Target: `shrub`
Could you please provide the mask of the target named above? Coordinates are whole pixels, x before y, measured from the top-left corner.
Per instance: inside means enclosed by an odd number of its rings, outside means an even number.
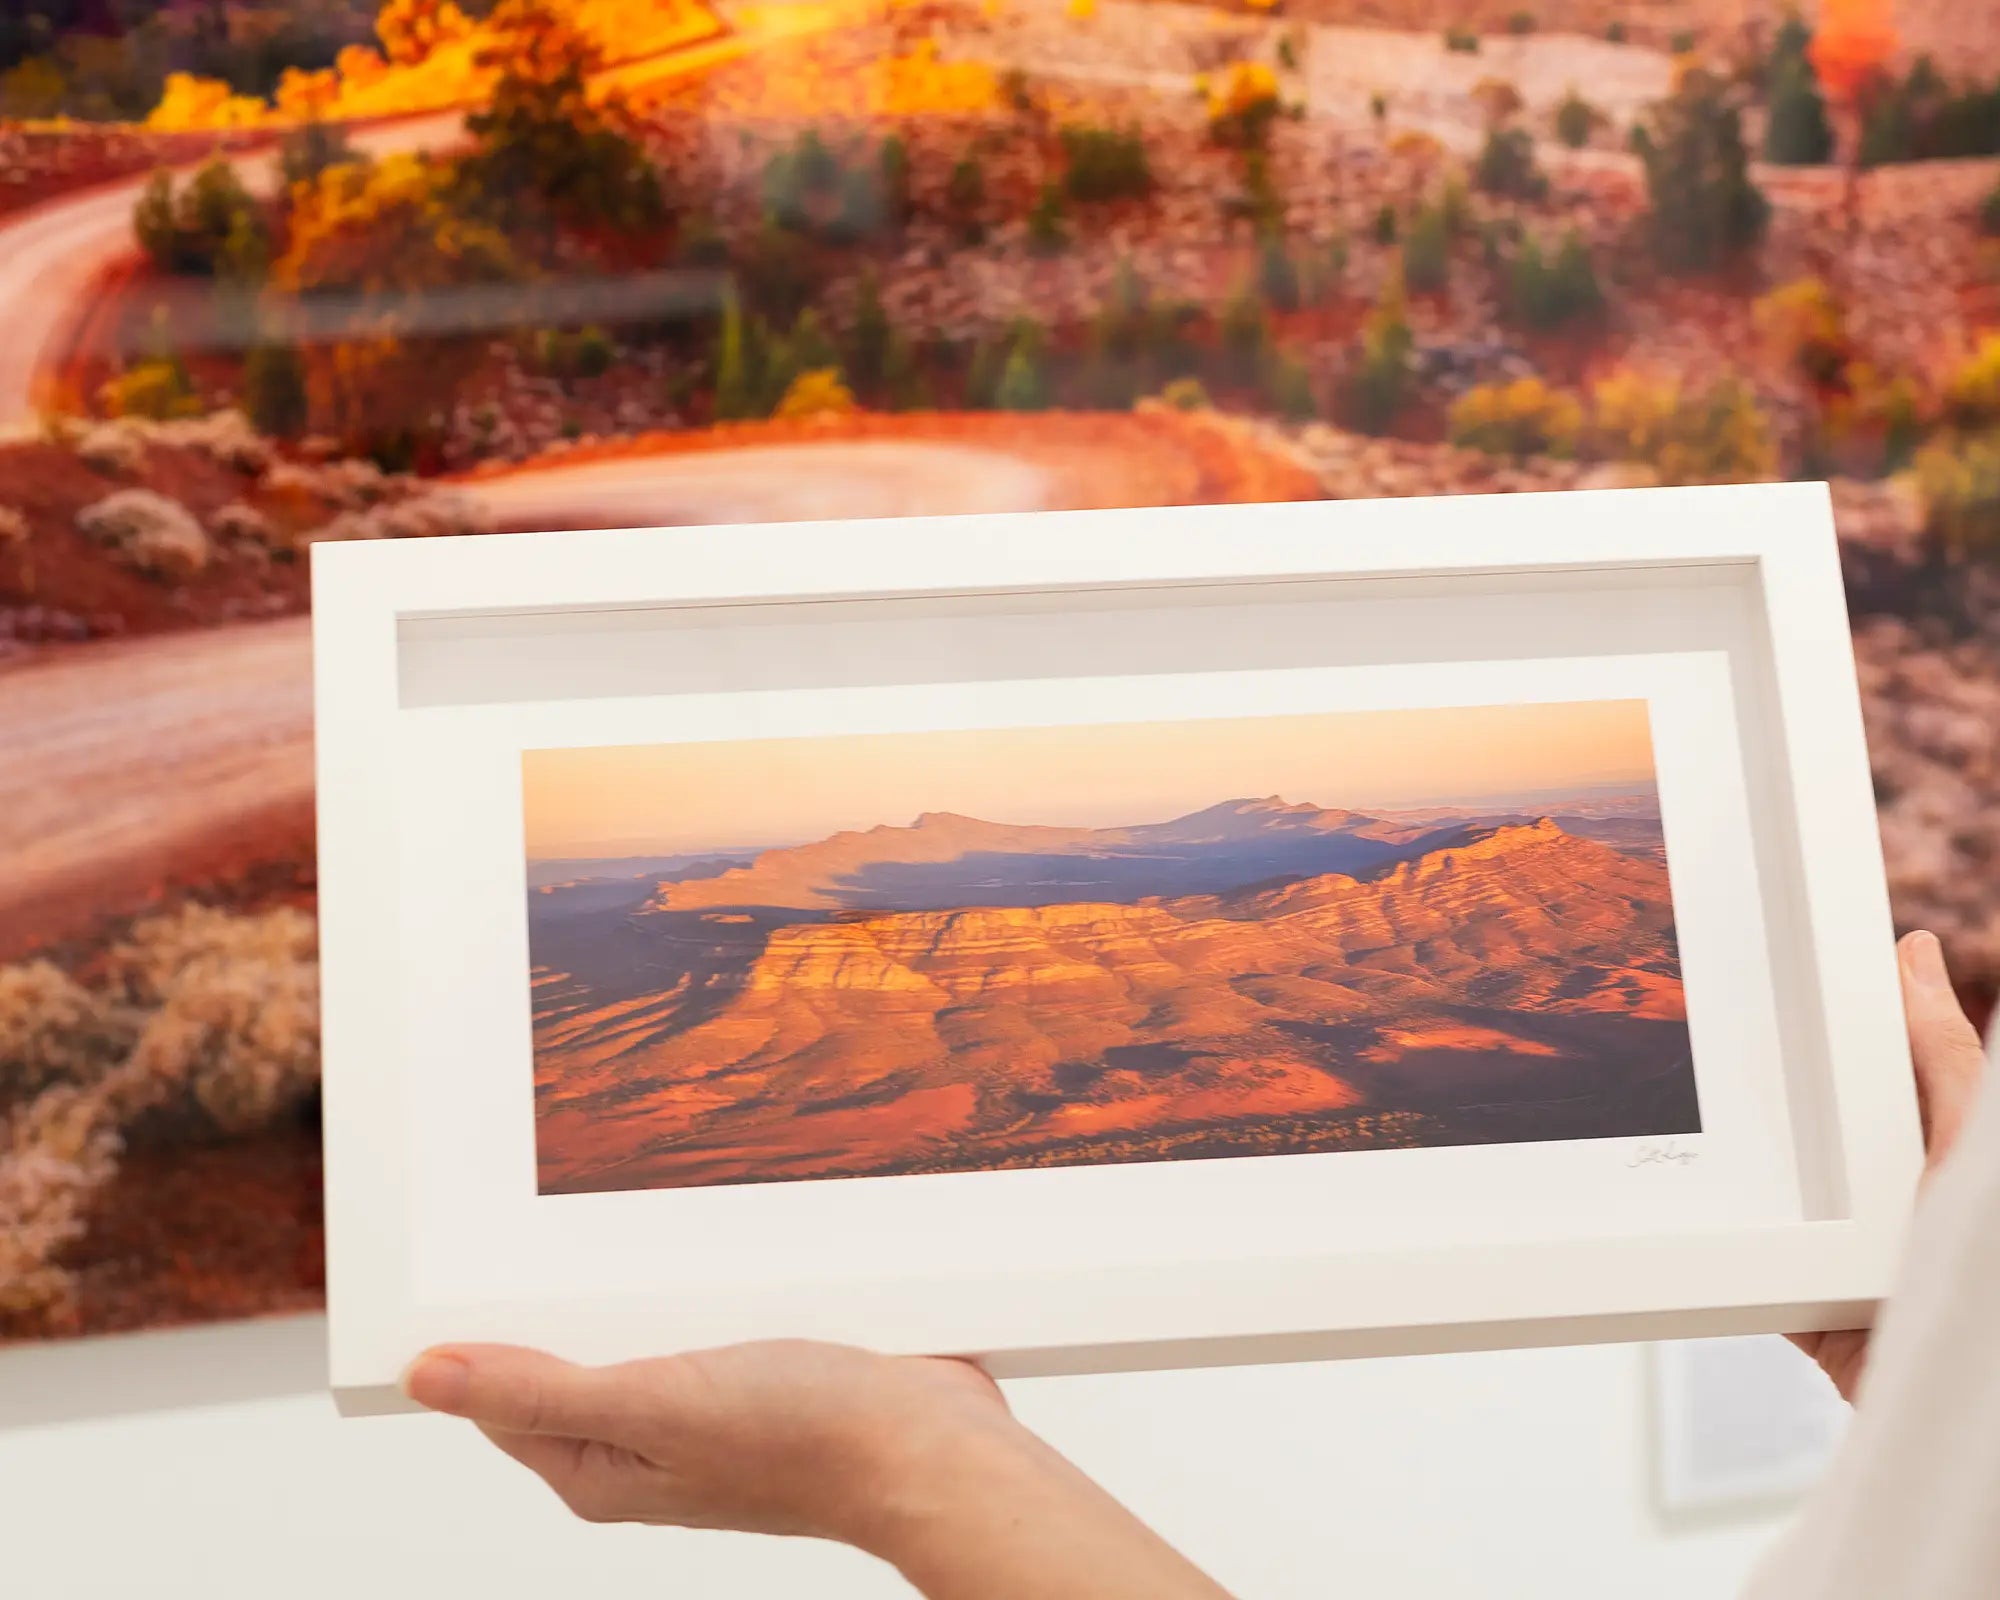
[[[1044,409],[1048,402],[1045,382],[1038,359],[1025,344],[1017,342],[1003,364],[994,393],[994,407],[999,410],[1020,412]]]
[[[1557,107],[1554,119],[1556,137],[1567,147],[1577,149],[1587,144],[1596,130],[1605,120],[1604,114],[1571,87]]]
[[[537,364],[547,373],[564,378],[592,378],[604,375],[615,364],[616,346],[603,328],[593,325],[578,330],[545,328],[536,335],[535,350]]]
[[[1365,325],[1357,358],[1347,380],[1344,401],[1349,422],[1366,433],[1386,432],[1407,400],[1412,377],[1414,338],[1409,325],[1401,281],[1392,278]]]
[[[1263,396],[1272,409],[1288,420],[1304,420],[1317,415],[1319,409],[1308,369],[1300,358],[1291,352],[1274,349],[1267,359],[1262,376]]]
[[[1816,387],[1829,387],[1839,379],[1852,354],[1846,330],[1844,309],[1824,280],[1809,276],[1787,283],[1759,298],[1753,305],[1753,321],[1759,332],[1783,362]]]
[[[1923,512],[1925,533],[1941,553],[1957,558],[2000,554],[2000,440],[1988,434],[1932,443],[1916,455],[1915,482]]]
[[[1452,443],[1492,454],[1519,458],[1534,455],[1570,456],[1575,450],[1582,427],[1583,407],[1574,395],[1551,387],[1538,377],[1527,376],[1506,384],[1478,386],[1455,401],[1448,417]]]
[[[1604,298],[1588,248],[1576,228],[1568,230],[1552,258],[1532,235],[1524,239],[1507,269],[1506,300],[1510,315],[1531,328],[1550,329],[1602,310]]]
[[[910,209],[911,185],[911,164],[907,143],[900,134],[892,133],[883,139],[878,149],[876,165],[882,206],[891,220],[899,225],[907,220]]]
[[[1537,20],[1533,13],[1523,10],[1519,10],[1510,14],[1506,24],[1509,33],[1518,36],[1526,35],[1536,30]]]
[[[1977,223],[1980,233],[1989,238],[2000,237],[2000,185],[1996,185],[1982,198],[1977,215]]]
[[[1401,250],[1403,278],[1409,290],[1421,293],[1440,292],[1448,286],[1450,263],[1450,227],[1443,208],[1433,206],[1420,209],[1412,219]]]
[[[1764,146],[1764,159],[1778,165],[1815,165],[1828,161],[1834,150],[1834,136],[1814,70],[1804,55],[1788,55],[1780,62],[1772,85],[1768,122]]]
[[[968,217],[977,212],[985,202],[986,190],[984,167],[976,154],[966,154],[955,163],[948,178],[945,197],[948,207],[960,217]]]
[[[1688,393],[1676,379],[1654,379],[1626,368],[1599,382],[1592,391],[1588,440],[1592,452],[1604,458],[1644,462],[1667,484],[1735,482],[1763,478],[1772,470],[1775,457],[1765,422],[1747,385],[1733,378],[1720,379],[1704,391]]]
[[[1453,28],[1446,30],[1443,36],[1444,49],[1450,53],[1477,54],[1480,48],[1480,40],[1478,34],[1469,30]]]
[[[1947,379],[1944,390],[1945,407],[1952,421],[1965,427],[1983,427],[2000,420],[2000,334],[1987,334],[1973,352]]]
[[[1058,253],[1068,244],[1061,190],[1051,182],[1044,185],[1028,218],[1028,242],[1032,253],[1046,255]]]
[[[1233,381],[1247,382],[1260,372],[1271,341],[1269,313],[1255,289],[1254,281],[1247,280],[1238,284],[1222,307],[1218,321],[1218,332],[1228,374]]]
[[[1151,191],[1153,182],[1142,137],[1136,129],[1126,130],[1073,124],[1062,129],[1060,137],[1067,162],[1063,188],[1070,198],[1084,203],[1142,197]]]
[[[1274,234],[1266,234],[1260,243],[1257,279],[1259,290],[1267,304],[1279,311],[1297,310],[1302,300],[1301,276],[1298,264],[1282,238]]]
[[[1606,25],[1605,34],[1607,41],[1616,44],[1621,44],[1625,42],[1628,32],[1626,23],[1622,20],[1614,19]]]
[[[97,1078],[130,1047],[134,1021],[45,959],[18,965],[0,967],[0,1105],[21,1103],[56,1083],[86,1084]]]
[[[1379,244],[1386,245],[1394,243],[1398,235],[1399,223],[1397,212],[1393,205],[1385,202],[1378,207],[1373,220],[1372,228],[1373,236]]]
[[[198,415],[200,406],[188,374],[176,357],[143,360],[100,388],[97,401],[110,416],[164,420]]]
[[[1495,195],[1527,200],[1539,199],[1547,192],[1547,180],[1536,164],[1532,135],[1523,127],[1497,127],[1489,130],[1475,169],[1475,180],[1482,191]]]
[[[1198,379],[1191,377],[1182,377],[1172,381],[1161,390],[1159,398],[1165,404],[1177,410],[1190,411],[1209,410],[1212,404],[1207,392]]]
[[[1515,85],[1504,79],[1488,76],[1475,84],[1470,92],[1471,99],[1479,106],[1486,124],[1490,127],[1502,124],[1522,110],[1526,104]]]
[[[305,361],[297,347],[289,343],[266,341],[253,346],[245,360],[243,401],[250,420],[261,433],[284,439],[302,433],[310,420]]]
[[[301,183],[313,183],[330,168],[360,159],[342,125],[315,121],[304,124],[286,136],[280,148],[280,171],[286,189]]]
[[[95,542],[105,546],[135,569],[167,580],[191,577],[206,567],[212,550],[206,533],[184,506],[158,493],[143,489],[126,489],[81,510],[76,519],[79,530]]]
[[[1643,163],[1650,202],[1649,231],[1656,258],[1671,271],[1700,271],[1715,268],[1762,239],[1771,208],[1751,179],[1739,112],[1726,98],[1720,85],[1706,73],[1690,73],[1676,96],[1654,108],[1651,125],[1635,128],[1633,144]]]
[[[858,408],[853,394],[843,382],[838,368],[822,367],[801,372],[789,385],[772,414],[779,419],[794,420],[851,414]]]
[[[1695,49],[1697,41],[1696,35],[1692,30],[1682,29],[1674,32],[1669,39],[1669,51],[1676,56],[1686,56]]]
[[[1209,87],[1207,111],[1211,139],[1220,144],[1252,148],[1262,145],[1282,107],[1276,74],[1265,64],[1247,60],[1235,62],[1219,81]]]
[[[140,435],[128,426],[115,422],[91,428],[77,441],[76,450],[77,457],[94,471],[107,476],[128,477],[135,475],[145,463],[145,444]]]

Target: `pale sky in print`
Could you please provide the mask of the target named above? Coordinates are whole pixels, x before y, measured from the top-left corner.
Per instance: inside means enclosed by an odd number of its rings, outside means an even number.
[[[522,754],[527,844],[530,859],[671,853],[802,843],[846,829],[908,824],[925,811],[955,812],[989,821],[1101,827],[1159,822],[1230,799],[1278,795],[1291,802],[1352,809],[1519,803],[1522,798],[1652,786],[1653,762],[1646,702],[1621,700],[1185,721],[529,751]]]

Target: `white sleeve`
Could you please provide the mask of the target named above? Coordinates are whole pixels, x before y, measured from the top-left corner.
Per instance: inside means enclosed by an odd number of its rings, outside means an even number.
[[[1745,1600],[1989,1600],[2000,1597],[2000,1081],[1991,1073],[1963,1142],[1936,1176],[1917,1211],[1898,1283],[1877,1327],[1852,1426],[1828,1475],[1748,1589]]]

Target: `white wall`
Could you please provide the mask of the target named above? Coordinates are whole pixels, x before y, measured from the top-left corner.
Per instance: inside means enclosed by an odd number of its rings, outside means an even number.
[[[377,1600],[464,1595],[486,1600],[665,1595],[681,1600],[871,1600],[908,1594],[883,1568],[843,1550],[808,1544],[574,1524],[528,1476],[453,1422],[423,1416],[341,1422],[310,1384],[317,1325],[311,1322],[0,1353],[0,1588],[27,1600]],[[1669,1528],[1652,1509],[1644,1353],[1632,1346],[1041,1382],[1013,1385],[1015,1409],[1246,1598],[1331,1600],[1720,1600],[1733,1594],[1776,1524],[1770,1512]],[[223,1405],[143,1412],[128,1407],[205,1389],[263,1396]]]

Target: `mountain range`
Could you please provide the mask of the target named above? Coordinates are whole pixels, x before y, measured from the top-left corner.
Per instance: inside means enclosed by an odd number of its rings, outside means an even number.
[[[1602,815],[1519,820],[1332,810],[1272,798],[1231,800],[1163,823],[1104,829],[1009,825],[942,812],[761,854],[731,866],[703,857],[690,875],[587,876],[530,890],[539,1152],[544,1192],[1411,1145],[1692,1132],[1699,1128],[1660,823],[1643,802]]]

